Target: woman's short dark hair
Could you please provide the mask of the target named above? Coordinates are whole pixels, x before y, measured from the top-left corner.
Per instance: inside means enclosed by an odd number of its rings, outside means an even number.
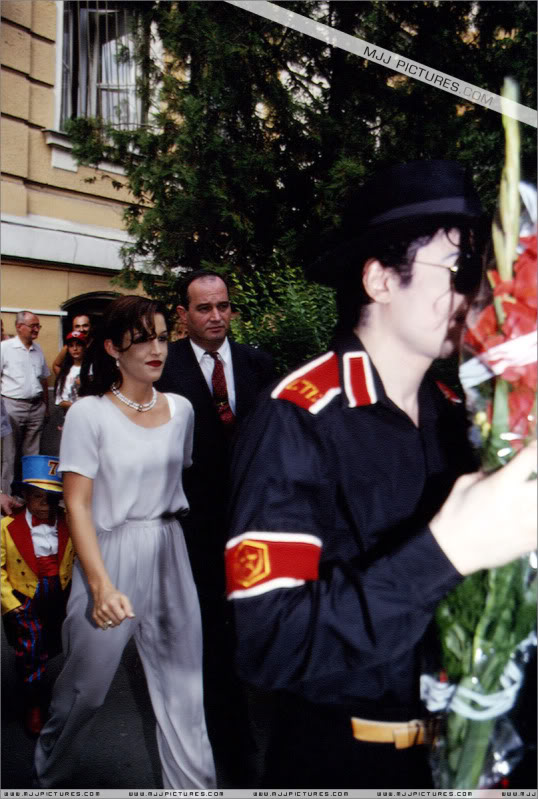
[[[337,332],[350,332],[358,323],[364,307],[372,302],[363,285],[363,270],[367,262],[374,258],[386,267],[391,269],[399,275],[401,285],[406,286],[411,282],[413,271],[413,262],[419,249],[429,244],[440,230],[449,236],[451,230],[457,229],[460,233],[460,241],[458,247],[464,252],[472,250],[481,258],[484,252],[487,236],[483,223],[477,223],[461,217],[441,219],[430,217],[390,226],[377,230],[369,236],[364,236],[356,246],[354,257],[357,269],[350,269],[336,288],[336,300],[338,319]]]
[[[123,344],[125,334],[129,333],[132,340],[137,335],[137,341],[146,340],[155,335],[155,314],[161,314],[166,319],[168,315],[163,304],[157,301],[134,295],[127,295],[118,298],[110,303],[98,327],[92,343],[88,348],[83,359],[80,376],[81,383],[80,396],[105,394],[114,384],[120,387],[122,383],[122,376],[115,359],[104,350],[104,342],[109,338],[120,352],[126,351],[132,344],[125,348]]]

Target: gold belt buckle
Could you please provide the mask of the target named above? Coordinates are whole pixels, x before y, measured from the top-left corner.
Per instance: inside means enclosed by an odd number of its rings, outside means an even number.
[[[425,743],[425,726],[423,720],[415,719],[405,722],[387,722],[363,719],[356,717],[351,718],[353,735],[357,740],[376,743],[392,743],[398,750]]]
[[[395,725],[393,732],[394,745],[398,749],[408,748],[415,745],[419,745],[424,743],[424,723],[420,720],[414,719],[402,725]]]

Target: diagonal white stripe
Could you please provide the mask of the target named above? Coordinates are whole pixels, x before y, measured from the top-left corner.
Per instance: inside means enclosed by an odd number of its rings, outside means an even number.
[[[264,0],[225,0],[229,3],[315,38],[366,59],[460,97],[465,100],[505,114],[534,127],[538,126],[536,110],[486,91],[482,88],[420,63],[335,29]]]
[[[273,579],[250,588],[233,590],[228,596],[227,599],[241,599],[259,595],[278,588],[298,587],[305,584],[305,580],[286,577]]]
[[[308,408],[309,412],[315,415],[316,414],[332,401],[333,397],[334,397],[341,393],[341,388],[337,387],[328,390],[324,396]]]
[[[270,532],[254,532],[250,531],[239,535],[229,540],[226,545],[226,549],[231,549],[243,540],[251,540],[268,541],[290,543],[304,543],[316,546],[322,548],[322,540],[313,535],[304,533]]]

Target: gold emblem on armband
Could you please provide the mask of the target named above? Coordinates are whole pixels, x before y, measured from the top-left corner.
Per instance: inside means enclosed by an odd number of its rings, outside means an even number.
[[[270,574],[271,570],[268,546],[267,544],[250,540],[244,540],[238,546],[235,555],[233,568],[235,581],[244,588],[248,588],[262,580]]]

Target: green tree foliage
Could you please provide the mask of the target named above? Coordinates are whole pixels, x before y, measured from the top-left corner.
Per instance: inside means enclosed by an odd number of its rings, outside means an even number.
[[[234,309],[240,315],[232,320],[231,328],[234,340],[257,346],[273,355],[276,370],[280,374],[327,349],[336,321],[336,310],[334,293],[331,289],[306,281],[299,267],[290,267],[285,270],[276,270],[249,275],[231,275],[231,293]]]
[[[106,159],[122,163],[134,202],[125,209],[125,223],[134,243],[124,246],[122,282],[134,286],[142,279],[145,290],[174,306],[179,270],[209,267],[234,275],[247,296],[253,284],[271,302],[282,296],[279,275],[291,285],[297,278],[298,270],[336,236],[349,189],[377,170],[381,163],[428,157],[455,158],[470,166],[488,210],[493,210],[502,163],[502,126],[499,114],[374,63],[277,24],[225,2],[138,2],[138,58],[143,61],[142,95],[154,106],[146,126],[130,131],[105,128],[98,119],[76,119],[69,124],[76,158],[90,165]],[[535,6],[532,2],[374,2],[279,2],[284,7],[498,94],[507,73],[519,81],[522,104],[535,107]],[[534,130],[523,124],[523,170],[529,180],[534,177]],[[157,59],[147,47],[150,30],[158,34],[165,56]]]

